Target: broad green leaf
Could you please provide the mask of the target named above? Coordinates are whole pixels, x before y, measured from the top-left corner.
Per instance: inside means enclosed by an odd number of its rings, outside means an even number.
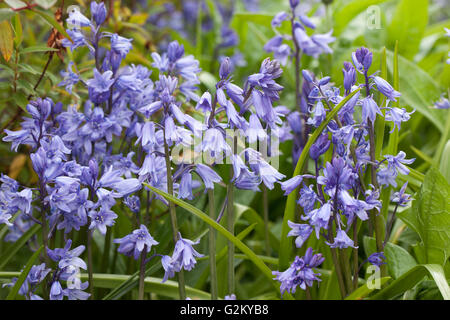
[[[58,0],[35,0],[36,3],[41,7],[47,10],[51,8],[57,1]]]
[[[205,71],[201,71],[203,72],[200,72],[199,77],[200,82],[204,84],[208,89],[211,92],[209,93],[214,93],[215,91],[215,86],[217,82],[217,80],[214,75],[213,75],[209,72]]]
[[[31,46],[21,50],[20,53],[23,54],[39,52],[57,51],[58,51],[58,49],[52,48],[45,46]]]
[[[388,41],[391,47],[393,47],[397,39],[399,42],[399,54],[410,59],[418,52],[421,40],[428,22],[428,0],[401,0],[397,6],[396,10],[392,19],[391,23],[388,28]]]
[[[32,236],[41,228],[41,226],[37,224],[33,226],[28,230],[15,242],[0,256],[0,270],[4,268],[9,261],[26,243],[30,238]]]
[[[334,10],[333,16],[334,20],[334,35],[338,35],[342,33],[342,32],[349,23],[361,13],[369,7],[375,5],[385,2],[387,0],[353,0],[342,6],[340,6]]]
[[[28,261],[24,269],[20,274],[16,282],[12,288],[10,292],[6,298],[6,300],[14,300],[22,285],[26,279],[34,263],[39,256],[44,247],[43,244],[31,257]]]
[[[24,2],[19,0],[4,0],[5,3],[12,8],[15,9],[26,7],[28,5]]]
[[[448,140],[443,151],[440,163],[440,170],[441,174],[445,177],[448,183],[450,183],[450,140]]]
[[[423,115],[429,120],[442,132],[444,131],[445,119],[437,109],[430,108],[442,93],[442,89],[440,87],[430,75],[415,64],[401,56],[398,57],[399,79],[399,90],[403,96],[399,98],[403,101],[401,105],[407,105]],[[392,73],[394,69],[394,55],[391,51],[387,51],[387,58],[388,68]]]
[[[253,208],[237,203],[234,204],[236,216],[242,215],[244,219],[251,223],[256,223],[256,231],[259,235],[261,239],[264,239],[265,235],[264,221],[261,217]],[[269,238],[271,246],[274,250],[278,250],[279,246],[279,241],[270,229],[269,232]]]
[[[19,13],[14,16],[13,22],[14,20],[14,31],[15,33],[14,42],[17,49],[22,42],[23,38],[23,31]]]
[[[413,257],[403,248],[397,245],[387,242],[384,251],[389,272],[393,279],[396,279],[417,265],[417,263]],[[376,252],[375,238],[365,236],[363,240],[364,240],[364,247],[366,255],[368,256],[371,254]]]
[[[8,20],[13,16],[16,14],[12,9],[8,8],[0,8],[0,22],[3,22],[4,20]]]
[[[0,51],[3,57],[6,61],[9,61],[12,55],[13,51],[13,32],[9,21],[5,20],[0,23]]]
[[[432,277],[440,291],[444,300],[450,300],[450,288],[445,276],[442,266],[435,264],[426,264],[424,265],[418,265],[394,281],[388,286],[384,288],[372,297],[373,300],[382,300],[391,299],[401,294],[414,287],[418,283],[423,280],[425,276],[429,275]]]
[[[432,167],[428,172],[421,188],[413,202],[411,210],[406,210],[398,214],[401,219],[420,236],[422,241],[421,246],[425,251],[425,260],[419,262],[428,263],[436,263],[442,265],[446,262],[450,255],[450,188],[449,184],[436,168]]]
[[[284,270],[288,267],[290,255],[292,248],[292,239],[288,238],[287,235],[289,231],[288,220],[294,221],[297,192],[291,192],[287,198],[283,220],[279,254],[279,269]],[[310,137],[301,154],[295,168],[293,176],[300,175],[309,156],[309,150],[313,144],[328,124],[337,114],[340,109],[346,104],[348,100],[352,98],[361,89],[357,89],[351,93],[345,98],[329,112],[326,118]]]
[[[357,289],[345,298],[345,300],[361,300],[366,297],[376,289],[372,288],[368,288],[367,283]],[[380,285],[382,286],[386,283],[392,278],[390,277],[382,277],[380,280]]]

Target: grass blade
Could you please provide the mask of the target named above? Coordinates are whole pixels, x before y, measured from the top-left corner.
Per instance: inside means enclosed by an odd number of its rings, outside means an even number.
[[[39,256],[44,247],[45,246],[41,246],[32,256],[28,261],[24,269],[20,274],[16,282],[12,288],[10,292],[6,298],[6,300],[14,300],[20,288],[26,279],[35,261]]]

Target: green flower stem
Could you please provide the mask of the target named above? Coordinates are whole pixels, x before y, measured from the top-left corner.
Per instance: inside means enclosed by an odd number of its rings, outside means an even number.
[[[267,187],[263,184],[262,188],[263,190],[263,209],[264,217],[265,237],[265,247],[266,255],[270,257],[271,251],[270,247],[269,230],[269,211],[268,196],[268,192]]]
[[[172,173],[170,159],[169,148],[166,139],[165,130],[163,130],[164,140],[164,145],[165,157],[167,176],[167,186],[168,194],[173,196],[173,188]],[[175,204],[169,200],[169,209],[172,227],[174,245],[178,240],[178,229],[176,213]],[[181,269],[177,277],[180,300],[186,300],[185,286],[184,273]]]
[[[138,300],[144,300],[145,277],[145,264],[147,249],[147,245],[144,245],[144,247],[140,257],[140,264],[139,283],[138,296]]]
[[[88,265],[88,277],[90,293],[91,294],[90,299],[94,301],[94,295],[93,276],[93,267],[92,248],[92,236],[93,230],[87,229],[87,245]]]
[[[233,184],[231,180],[233,176],[233,168],[234,167],[230,166],[230,170],[229,177],[230,175],[230,180],[227,186],[227,229],[234,237],[234,190]],[[228,258],[227,262],[228,266],[227,270],[228,290],[229,295],[233,294],[235,290],[235,285],[234,262],[234,250],[235,252],[234,243],[228,239]]]
[[[358,262],[358,232],[357,221],[353,221],[353,239],[354,243],[353,256],[353,272],[354,270],[353,277],[353,291],[357,289],[358,283],[358,273],[359,269]]]
[[[210,267],[211,289],[211,300],[217,300],[218,296],[217,276],[216,267],[216,233],[215,229],[211,226],[209,226],[209,253]],[[208,189],[209,214],[211,219],[216,219],[215,215],[215,211],[214,190],[212,189]]]
[[[349,293],[351,293],[353,285],[352,284],[352,275],[350,265],[349,257],[347,251],[347,250],[351,250],[349,249],[345,248],[340,250],[340,256],[344,271],[344,273],[343,273],[346,286],[348,294]]]

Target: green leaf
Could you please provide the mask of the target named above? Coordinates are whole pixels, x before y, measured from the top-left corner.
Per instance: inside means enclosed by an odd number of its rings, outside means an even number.
[[[397,245],[387,242],[384,251],[389,272],[393,279],[396,279],[417,265],[417,263],[413,257],[403,248]],[[376,252],[376,246],[374,238],[365,236],[363,240],[364,242],[364,247],[367,257],[371,254]]]
[[[334,22],[334,35],[338,35],[342,33],[342,32],[349,23],[361,13],[369,7],[369,6],[379,4],[384,2],[387,0],[353,0],[344,5],[341,5],[335,9],[333,14]]]
[[[442,132],[444,131],[445,119],[439,111],[438,109],[429,108],[434,104],[434,101],[442,94],[442,89],[429,74],[414,63],[401,56],[398,57],[399,79],[399,90],[402,94],[401,99],[404,105],[407,105],[414,109],[425,116],[429,120]],[[394,55],[391,51],[387,51],[388,63],[388,68],[392,73],[394,70]]]
[[[265,236],[264,220],[261,217],[253,208],[237,203],[234,204],[236,216],[242,215],[242,217],[250,223],[256,223],[256,231],[262,240]],[[274,250],[278,250],[279,246],[279,241],[270,229],[269,232],[269,239],[271,246]]]
[[[13,16],[16,14],[12,9],[8,8],[0,8],[0,22],[3,22],[4,20],[8,20]]]
[[[59,51],[58,49],[52,48],[45,46],[31,46],[21,50],[20,53],[23,54],[39,52],[57,51]]]
[[[450,188],[449,184],[444,177],[440,174],[438,170],[432,167],[425,177],[424,182],[413,203],[411,210],[406,210],[398,214],[399,218],[419,235],[422,241],[420,245],[425,251],[425,260],[419,262],[428,263],[436,263],[444,265],[450,255]]]
[[[366,297],[376,289],[372,288],[368,288],[367,283],[357,289],[345,298],[345,300],[361,300]],[[380,285],[382,286],[386,283],[392,278],[390,277],[382,277],[380,280]]]
[[[450,140],[448,140],[445,146],[440,163],[440,170],[441,174],[445,177],[448,183],[450,183]]]
[[[287,235],[289,231],[288,220],[294,221],[297,192],[291,192],[287,199],[283,220],[279,254],[279,269],[284,270],[288,267],[290,255],[292,248],[292,239],[288,238]],[[307,143],[304,148],[296,165],[293,176],[299,175],[303,170],[304,166],[309,155],[309,150],[330,121],[336,116],[338,112],[356,93],[360,91],[360,88],[351,93],[340,102],[333,110],[329,112],[326,118],[309,138]]]
[[[72,42],[73,42],[71,38],[67,33],[63,26],[56,21],[52,16],[43,11],[37,9],[33,9],[32,11],[40,16],[45,20],[59,32],[66,38]]]
[[[425,265],[418,265],[394,281],[388,286],[383,289],[372,297],[370,299],[377,300],[384,300],[393,298],[400,294],[401,294],[412,288],[417,284],[422,281],[425,276],[429,274],[432,277],[440,291],[444,300],[450,300],[450,288],[447,282],[442,266],[435,264],[427,264]]]
[[[30,238],[32,236],[41,228],[41,226],[37,224],[33,226],[28,230],[15,242],[6,250],[0,258],[0,270],[4,268],[9,261],[26,243]]]
[[[35,261],[39,256],[44,247],[43,244],[31,257],[28,261],[24,269],[20,274],[16,282],[12,288],[10,292],[6,298],[6,300],[14,300],[20,288],[26,279]]]
[[[426,28],[428,21],[428,0],[401,0],[398,4],[391,23],[388,28],[388,41],[393,48],[396,40],[399,40],[399,54],[408,58],[411,59],[419,50],[420,43]]]
[[[12,8],[15,9],[26,7],[27,5],[26,3],[19,0],[5,0],[5,3]]]
[[[0,51],[4,59],[8,62],[10,59],[12,55],[13,51],[13,32],[9,21],[5,20],[0,23]]]
[[[58,1],[56,0],[35,0],[36,3],[41,7],[47,10],[48,9],[49,9]]]
[[[17,14],[14,17],[13,22],[14,20],[14,29],[15,33],[14,42],[16,46],[17,49],[22,42],[23,38],[23,32],[22,25],[20,20],[20,16],[21,15]]]

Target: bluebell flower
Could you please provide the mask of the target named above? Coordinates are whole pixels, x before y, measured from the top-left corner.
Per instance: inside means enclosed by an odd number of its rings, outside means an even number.
[[[58,263],[58,268],[63,269],[67,267],[72,266],[86,270],[87,266],[85,262],[79,257],[85,249],[85,245],[81,245],[71,250],[70,249],[72,244],[72,240],[68,239],[65,246],[66,247],[62,248],[51,249],[47,248],[47,253],[50,258],[54,261]]]
[[[225,59],[223,59],[220,65],[219,72],[220,79],[223,80],[227,78],[231,71],[231,62],[229,57],[225,57]]]
[[[354,241],[348,237],[348,236],[344,230],[339,229],[338,231],[337,229],[337,234],[335,238],[334,239],[334,243],[325,242],[332,248],[337,248],[342,249],[350,247],[356,248],[358,248],[354,246]]]
[[[10,227],[10,226],[14,225],[8,220],[12,218],[12,215],[7,213],[3,212],[0,211],[0,224],[4,224]],[[1,206],[0,208],[1,210]]]
[[[91,14],[92,18],[93,18],[97,25],[97,26],[101,25],[105,21],[107,12],[103,1],[97,4],[94,0],[90,4]]]
[[[396,191],[392,196],[392,202],[396,203],[400,206],[405,207],[409,202],[413,200],[411,197],[411,195],[405,193],[408,182],[406,182],[397,193]]]
[[[381,167],[377,172],[377,180],[379,184],[383,186],[387,186],[392,185],[393,187],[397,187],[397,183],[396,181],[397,175],[398,175],[396,170],[389,168],[385,167]]]
[[[315,273],[313,269],[317,267],[323,263],[324,259],[321,254],[313,254],[312,248],[308,248],[306,252],[304,257],[296,257],[294,261],[288,269],[283,272],[275,271],[271,273],[277,277],[273,278],[281,283],[280,290],[282,296],[286,291],[289,293],[295,293],[298,286],[303,290],[306,290],[307,287],[312,287],[314,281],[322,281],[318,277],[322,274],[318,273]]]
[[[447,99],[443,97],[440,97],[442,98],[438,101],[434,103],[435,108],[438,109],[450,109],[450,101]]]
[[[63,290],[64,295],[67,296],[68,300],[86,300],[90,297],[90,293],[87,293],[83,291],[87,289],[89,285],[87,281],[83,283],[82,284],[80,280],[79,284],[73,286],[69,285],[68,286],[67,288]]]
[[[289,15],[285,12],[278,12],[274,17],[271,22],[272,27],[280,27],[282,22],[289,19]]]
[[[376,118],[376,114],[383,116],[380,109],[377,104],[373,99],[372,96],[366,96],[362,101],[362,119],[363,123],[368,123],[368,120],[370,120],[372,124],[373,125],[374,125]]]
[[[136,261],[139,258],[145,247],[147,253],[151,251],[151,247],[158,244],[150,234],[146,226],[141,224],[139,229],[134,230],[132,233],[122,238],[114,240],[114,243],[119,243],[120,245],[117,251],[127,256],[133,256]]]
[[[111,210],[107,208],[103,207],[102,207],[98,210],[91,210],[88,214],[91,219],[91,222],[89,226],[89,229],[98,229],[102,235],[106,234],[107,229],[108,225],[110,227],[114,225],[115,221],[115,220],[118,216]]]
[[[224,136],[223,132],[216,128],[210,128],[205,131],[201,146],[201,150],[204,152],[208,152],[212,158],[223,157],[231,152],[231,148],[227,143]]]
[[[204,183],[206,189],[214,189],[214,183],[218,183],[222,181],[221,177],[212,169],[209,167],[203,164],[197,164],[195,170],[199,176],[200,176]]]
[[[131,179],[123,179],[119,182],[114,185],[113,188],[116,191],[113,194],[114,197],[124,197],[129,195],[140,190],[142,186],[140,181],[138,179],[134,178],[129,178]]]
[[[263,128],[256,114],[251,114],[249,120],[249,125],[246,131],[246,133],[249,143],[254,143],[259,140],[264,141],[267,137],[266,131]]]
[[[280,183],[281,187],[281,189],[285,191],[284,195],[288,195],[289,194],[297,188],[302,182],[304,178],[313,178],[314,176],[306,174],[307,175],[297,175],[285,181]]]
[[[355,69],[352,64],[348,62],[344,62],[344,67],[342,70],[344,77],[344,81],[343,81],[346,92],[348,93],[350,92],[352,87],[356,82],[356,73]]]
[[[57,85],[60,86],[65,86],[67,92],[72,93],[73,84],[74,85],[80,81],[80,77],[79,77],[78,73],[74,72],[73,69],[74,62],[72,61],[68,64],[67,69],[67,71],[61,71],[60,73],[64,80]]]
[[[226,295],[224,298],[224,300],[237,300],[236,297],[236,295],[234,294],[230,294],[232,295]]]
[[[192,191],[193,188],[192,175],[191,173],[187,171],[181,177],[181,179],[178,192],[178,197],[182,199],[184,199],[193,200],[194,198]]]
[[[50,294],[49,296],[50,300],[63,300],[64,294],[63,289],[59,281],[54,281],[51,286],[50,290]]]
[[[299,205],[303,207],[305,213],[308,214],[313,210],[315,205],[318,200],[318,197],[314,190],[312,185],[308,186],[310,187],[304,186],[300,191],[300,196],[298,201],[297,202]]]
[[[321,135],[311,147],[309,153],[310,157],[314,160],[317,161],[321,155],[325,153],[328,149],[331,143],[331,142],[328,137],[328,133],[327,135],[326,133]]]
[[[361,47],[354,52],[352,53],[352,57],[353,63],[358,71],[361,73],[367,73],[372,63],[373,54],[367,48],[363,47]]]
[[[324,191],[331,197],[334,197],[335,193],[341,190],[348,190],[352,188],[353,184],[356,179],[356,174],[352,170],[345,162],[343,158],[337,157],[332,159],[332,164],[328,162],[323,170],[324,176],[318,176],[317,183],[321,185],[325,185]]]
[[[34,293],[36,290],[38,285],[44,280],[51,270],[50,268],[46,268],[45,262],[39,265],[33,265],[30,270],[30,271],[25,280],[19,289],[18,293],[23,296],[28,300],[43,300],[42,298]],[[3,287],[11,287],[17,282],[17,278],[12,278],[12,282],[3,285]]]
[[[211,95],[210,93],[206,91],[201,97],[199,101],[197,102],[196,109],[201,111],[204,113],[209,112],[212,110],[211,99]]]
[[[134,40],[132,39],[128,39],[120,36],[116,34],[112,34],[111,37],[111,49],[118,54],[124,59],[129,52],[132,48],[132,44],[130,43]]]
[[[182,238],[179,232],[179,238],[176,243],[172,257],[171,256],[172,261],[177,261],[184,270],[189,271],[193,269],[196,263],[195,257],[196,259],[204,256],[197,252],[193,247],[193,245],[199,244],[200,240],[194,241],[190,241],[192,240]]]
[[[315,106],[313,112],[312,110],[313,116],[313,118],[309,118],[307,121],[307,124],[317,127],[325,120],[326,116],[326,112],[324,108],[323,103],[320,101],[318,101]]]
[[[78,7],[72,6],[70,11],[69,9],[69,17],[66,19],[67,23],[73,25],[71,26],[80,27],[87,27],[91,26],[91,21],[86,17],[79,11]]]
[[[374,76],[372,77],[374,81],[374,82],[377,87],[378,91],[379,91],[390,100],[395,101],[397,100],[395,99],[399,97],[402,95],[398,91],[394,90],[394,88],[385,80],[378,76]]]
[[[309,17],[303,14],[300,14],[299,17],[300,20],[303,25],[311,29],[315,29],[316,28],[315,24],[311,21]]]
[[[405,159],[406,155],[405,152],[401,151],[395,156],[389,155],[384,156],[388,163],[388,169],[397,172],[399,172],[405,175],[408,175],[410,171],[404,164],[412,164],[415,160],[415,158],[411,159]]]
[[[408,113],[405,108],[396,108],[398,107],[390,108],[388,107],[386,111],[386,115],[385,117],[386,121],[390,121],[394,122],[394,125],[390,133],[394,131],[396,127],[397,127],[399,131],[401,127],[401,123],[404,122],[408,121],[410,119],[410,115],[416,111],[414,109],[412,112]]]
[[[163,283],[169,279],[174,277],[176,272],[182,271],[179,265],[174,261],[172,261],[171,257],[167,255],[164,255],[161,260],[162,265],[165,272],[162,282]]]
[[[90,99],[95,103],[102,103],[106,101],[109,97],[109,91],[114,82],[114,79],[112,79],[113,73],[109,70],[105,71],[103,74],[98,71],[97,68],[94,68],[94,78],[87,80],[86,82],[88,86]]]
[[[301,248],[304,243],[309,237],[314,229],[309,225],[307,224],[297,224],[292,222],[288,220],[288,224],[291,229],[288,234],[287,237],[292,236],[296,237],[295,242],[295,244],[297,248]]]
[[[387,258],[384,256],[384,252],[378,252],[371,254],[367,260],[367,261],[373,265],[380,267],[382,267],[380,266],[387,263],[382,260],[384,260]]]
[[[141,206],[139,197],[134,195],[132,196],[128,196],[124,198],[123,203],[134,213],[139,213],[140,211],[140,206]]]
[[[178,239],[175,245],[174,251],[171,257],[167,256],[163,256],[162,260],[162,264],[165,271],[165,274],[162,282],[164,282],[169,278],[173,277],[177,271],[178,273],[183,269],[189,271],[193,269],[197,262],[195,258],[204,257],[192,247],[201,241],[191,241],[191,240],[182,238],[180,233],[178,233]]]
[[[309,218],[310,223],[315,229],[317,239],[319,239],[319,235],[322,228],[326,230],[328,229],[328,223],[331,216],[331,203],[327,202],[317,209],[314,209],[308,213],[306,217]]]
[[[273,52],[274,54],[274,58],[279,61],[281,65],[286,65],[288,58],[289,57],[291,53],[291,49],[288,45],[283,43],[284,38],[280,35],[277,35],[268,41],[264,46],[264,50],[267,52]]]

